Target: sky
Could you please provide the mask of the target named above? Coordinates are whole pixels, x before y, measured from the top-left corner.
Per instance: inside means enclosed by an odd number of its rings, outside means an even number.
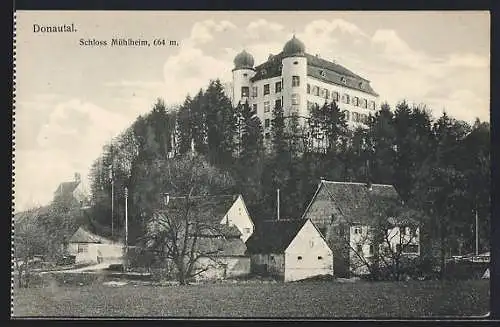
[[[150,111],[157,97],[163,98],[167,104],[174,105],[183,101],[187,94],[194,94],[212,79],[230,80],[235,55],[245,49],[254,56],[256,65],[265,61],[269,54],[278,54],[293,34],[305,43],[307,52],[338,63],[369,80],[382,101],[386,101],[393,107],[401,100],[426,105],[437,118],[444,111],[455,118],[472,122],[477,118],[489,122],[490,82],[490,17],[488,12],[447,11],[443,12],[414,11],[410,12],[310,12],[291,11],[283,12],[161,12],[143,11],[113,12],[107,11],[83,12],[18,11],[16,15],[15,168],[15,211],[23,210],[50,202],[59,183],[72,180],[75,173],[80,173],[86,183],[91,164],[100,155],[103,146],[133,123],[137,117]],[[80,40],[107,40],[108,44],[112,38],[155,39],[176,40],[179,46],[124,47],[96,46],[80,46]],[[78,29],[73,33],[33,33],[33,24],[51,25],[72,24]]]

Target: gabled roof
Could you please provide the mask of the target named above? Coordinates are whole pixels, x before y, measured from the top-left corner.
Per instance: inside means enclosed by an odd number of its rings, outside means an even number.
[[[91,243],[110,244],[114,243],[114,242],[101,236],[95,234],[89,231],[83,227],[82,226],[78,228],[78,229],[72,236],[69,240],[69,243]]]
[[[266,253],[283,253],[303,226],[307,220],[302,219],[300,220],[282,220],[261,222],[258,226],[258,228],[252,236],[247,240],[246,244],[249,254]]]
[[[354,73],[341,65],[306,53],[305,56],[307,60],[307,75],[324,81],[328,83],[332,83],[358,90],[377,96],[379,95],[374,91],[370,85],[370,81]],[[282,60],[285,56],[282,51],[279,54],[271,56],[267,61],[255,67],[256,74],[251,79],[252,82],[264,79],[281,76],[281,72],[280,68]],[[345,83],[341,81],[341,77],[345,77],[346,79]],[[321,71],[323,71],[323,75],[321,75]]]
[[[197,216],[191,218],[204,221],[207,223],[219,224],[223,218],[240,195],[218,195],[216,196],[191,196],[189,199],[189,205],[186,196],[170,196],[169,201],[164,210],[168,212],[174,212],[182,215],[189,207],[190,216]]]
[[[74,181],[70,182],[62,182],[58,187],[55,192],[56,193],[62,195],[71,195],[78,186],[81,183],[78,181]]]
[[[328,206],[330,210],[334,208],[337,210],[332,212],[333,215],[338,215],[346,221],[353,224],[369,223],[373,222],[374,216],[380,208],[388,205],[401,203],[399,195],[393,185],[379,184],[371,184],[369,188],[366,183],[344,182],[337,182],[322,180],[318,186],[318,188],[310,203],[304,213],[303,218],[305,218],[309,210],[318,197],[319,194],[323,192],[324,197],[330,200],[326,202],[322,200],[321,204],[318,200],[318,205]]]

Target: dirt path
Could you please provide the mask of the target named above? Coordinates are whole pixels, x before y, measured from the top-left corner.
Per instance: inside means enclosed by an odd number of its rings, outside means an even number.
[[[109,266],[114,263],[105,262],[105,263],[96,264],[88,266],[73,269],[61,270],[46,272],[42,272],[42,274],[47,273],[73,273],[77,272],[96,271],[103,270],[109,267]]]

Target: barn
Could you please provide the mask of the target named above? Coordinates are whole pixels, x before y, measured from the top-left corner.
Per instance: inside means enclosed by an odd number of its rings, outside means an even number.
[[[251,268],[253,273],[269,275],[286,282],[299,280],[321,275],[333,275],[333,257],[332,252],[326,241],[311,220],[282,220],[266,221],[259,224],[255,232],[248,240],[246,245],[251,259]]]

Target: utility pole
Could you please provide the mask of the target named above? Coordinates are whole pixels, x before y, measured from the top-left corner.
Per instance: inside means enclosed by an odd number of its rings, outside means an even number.
[[[478,256],[479,248],[479,239],[478,222],[478,213],[477,206],[476,204],[475,213],[475,255]]]
[[[129,188],[125,187],[125,261],[126,259],[125,266],[125,270],[129,269],[128,268],[128,189]]]
[[[109,167],[109,175],[111,186],[111,232],[113,238],[114,236],[114,179],[113,166],[112,163]]]
[[[279,222],[280,216],[280,190],[278,187],[277,192],[277,219]]]

